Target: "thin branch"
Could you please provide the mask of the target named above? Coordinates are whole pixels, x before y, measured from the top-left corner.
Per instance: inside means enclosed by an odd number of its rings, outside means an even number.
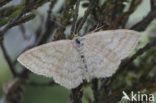
[[[151,7],[151,11],[152,10],[156,9],[156,0],[150,0]]]
[[[92,82],[92,86],[94,97],[94,103],[97,103],[98,102],[98,98],[99,94],[98,91],[99,93],[98,88],[98,79],[93,79]]]
[[[0,7],[1,7],[10,2],[11,1],[13,0],[1,0],[0,3]]]
[[[152,10],[151,10],[145,18],[142,19],[144,20],[142,20],[130,28],[130,29],[138,31],[144,31],[147,27],[156,17],[156,9]]]
[[[51,0],[51,2],[49,6],[49,10],[47,11],[48,15],[46,21],[45,28],[46,26],[44,33],[40,35],[42,35],[40,39],[39,37],[39,40],[35,43],[37,44],[41,44],[45,43],[45,39],[47,42],[47,40],[51,35],[51,34],[55,28],[56,26],[54,21],[52,17],[52,7],[53,9],[55,2],[56,4],[56,0]]]
[[[71,99],[70,103],[82,103],[81,99],[83,95],[83,91],[82,90],[83,82],[80,86],[71,90],[70,99]]]
[[[11,28],[15,25],[13,24],[16,24],[17,19],[18,20],[25,14],[30,10],[30,7],[31,9],[33,5],[35,0],[31,0],[33,1],[31,2],[23,8],[19,14],[14,18],[10,20],[3,30],[0,31],[0,36],[3,36],[5,33],[6,32]]]
[[[4,57],[8,64],[9,68],[10,69],[13,76],[16,77],[17,75],[16,71],[15,70],[14,65],[13,65],[11,60],[4,46],[3,42],[1,43],[0,44]]]
[[[125,27],[125,26],[131,14],[135,11],[137,7],[141,4],[142,0],[136,0],[138,1],[134,0],[133,1],[132,0],[128,11],[124,12],[113,21],[113,27],[119,27],[121,25],[124,29]]]
[[[117,76],[120,75],[121,71],[122,73],[124,69],[125,72],[127,68],[126,67],[130,64],[138,57],[153,47],[155,47],[156,45],[156,40],[153,40],[153,41],[147,44],[142,48],[138,50],[135,54],[126,61],[122,62],[120,65],[119,69],[118,69],[116,74],[112,76],[114,77],[110,78],[111,83],[113,83],[116,79]],[[111,85],[110,83],[109,85]]]
[[[78,15],[79,10],[80,0],[77,0],[76,5],[75,11],[73,17],[73,23],[71,29],[71,34],[75,34],[76,26]]]
[[[37,87],[35,86],[53,86],[57,84],[52,80],[53,81],[51,81],[44,83],[40,83],[32,81],[30,82],[26,82],[27,85],[33,86]]]
[[[156,45],[156,40],[152,40],[154,41],[150,42],[144,46],[144,47],[140,49],[130,58],[126,61],[126,63],[121,64],[121,67],[124,68],[126,67],[131,63],[138,57],[153,47],[155,47]]]
[[[69,12],[70,14],[70,9],[71,7],[72,9],[76,2],[76,6],[72,24],[71,33],[76,33],[80,31],[88,17],[93,8],[96,10],[92,12],[96,12],[99,10],[94,6],[96,5],[98,0],[88,0],[91,1],[83,17],[77,22],[78,16],[78,12],[79,8],[80,0],[70,0],[71,4],[70,2],[69,5],[67,1],[66,9],[63,9],[61,20],[59,23],[58,30],[62,35],[64,34],[64,30],[66,26],[71,24],[70,19],[71,21],[71,18],[67,19]],[[117,78],[118,76],[117,74],[116,77],[114,75],[113,79],[102,80],[100,89],[99,87],[98,89],[98,83],[97,79],[93,80],[92,85],[95,101],[93,102],[110,103],[115,103],[120,100],[122,95],[121,90],[125,90],[122,87],[123,85],[119,87],[115,85],[116,88],[114,88],[114,81],[114,77]],[[107,21],[103,23],[108,22],[108,26],[105,26],[107,30],[109,28],[109,24],[115,24],[110,20],[109,19],[113,17],[114,18],[118,17],[118,13],[121,14],[124,6],[122,3],[126,0],[119,0],[118,2],[115,0],[105,0],[108,2],[115,2],[113,3],[108,3],[108,8],[102,10],[97,13],[97,16],[101,16],[105,14],[103,18],[100,22]],[[51,2],[55,1],[51,1],[48,12],[48,17],[46,18],[47,20],[45,26],[45,31],[41,30],[41,35],[34,40],[35,42],[28,47],[33,47],[44,43],[48,40],[52,33],[55,28],[55,23],[52,17],[51,18],[52,13],[51,9],[53,8],[54,3]],[[22,71],[18,76],[21,81],[21,83],[16,83],[16,88],[18,88],[26,85],[35,86],[33,87],[40,86],[53,86],[55,85],[54,81],[44,82],[39,83],[34,81],[29,81],[28,78],[28,73],[29,73],[27,69],[23,69]],[[141,55],[148,50],[153,47],[156,46],[156,40],[154,40],[141,49],[138,50],[132,57],[128,59],[126,63],[122,63],[119,70],[126,67],[129,64],[134,61],[137,57]],[[76,88],[71,90],[71,103],[82,103],[81,101],[83,94],[83,86],[86,84],[81,84],[80,86]],[[145,24],[137,24],[139,25],[134,28],[134,30],[144,30],[150,22],[154,19],[153,14],[155,18],[154,8],[148,15],[148,19],[145,17],[147,20],[144,21],[144,19],[140,22],[145,22]],[[27,12],[25,12],[25,13],[14,19],[7,24],[1,32],[0,37],[4,35],[4,33],[12,27],[15,26],[16,22],[19,19],[24,16]],[[115,28],[119,27],[118,25],[120,21],[130,15],[135,9],[135,7],[133,10],[119,18],[116,23],[117,23],[117,26],[113,27]],[[139,88],[139,89],[150,88],[144,85],[147,85],[139,81],[140,82],[136,82],[138,87],[138,85],[142,84],[143,88]],[[84,95],[88,101],[93,103],[92,99],[86,94],[84,94]],[[151,81],[151,79],[147,78],[148,79],[149,79],[150,83],[148,82],[151,86],[156,85],[151,83],[156,83]],[[138,88],[134,85],[129,88],[135,89],[135,86],[138,90]],[[17,93],[18,92],[14,91],[10,93],[12,93],[16,95]],[[102,11],[105,10],[105,13],[104,13],[100,15],[101,11]],[[116,91],[116,95],[113,94],[113,91]],[[131,7],[133,8],[135,5],[132,4]],[[126,19],[125,21],[121,22],[121,24],[127,21]],[[121,5],[121,7],[117,7],[117,5]],[[109,97],[110,93],[112,98],[109,98],[110,96]],[[59,38],[62,40],[63,36]],[[155,0],[151,0],[152,3]],[[27,6],[30,3],[26,3]],[[15,88],[12,85],[11,88]],[[10,27],[6,29],[7,26]],[[110,12],[110,15],[107,14]],[[154,7],[152,4],[152,8]],[[11,61],[9,57],[10,63]],[[141,76],[145,76],[144,74]],[[8,90],[9,92],[12,90]],[[5,96],[8,97],[8,95]],[[12,25],[10,26],[7,25]],[[0,40],[1,42],[1,37]],[[100,100],[105,100],[103,101]]]
[[[24,39],[24,40],[28,40],[28,35],[27,37],[25,28],[23,24],[19,25],[19,28],[21,32]]]
[[[69,13],[71,8],[74,6],[77,0],[68,0],[67,2],[66,0],[61,11],[59,12],[61,12],[61,16],[59,22],[57,23],[58,25],[57,24],[58,27],[55,33],[54,38],[56,40],[65,39],[66,36],[64,32],[66,28],[65,28],[68,24],[70,21],[69,17],[68,16]]]
[[[5,96],[5,101],[7,101],[7,103],[9,102],[10,103],[19,103],[21,101],[23,94],[22,96],[23,92],[23,88],[24,90],[23,86],[23,82],[22,84],[23,80],[22,78],[15,78],[8,84],[9,85],[5,87],[5,94],[4,98]]]
[[[43,15],[39,15],[39,19],[40,23],[38,27],[37,26],[37,30],[35,30],[35,40],[34,41],[38,41],[42,38],[43,34],[42,36],[43,32],[43,28],[44,20],[44,16]],[[38,42],[35,43],[37,44]]]
[[[150,76],[148,76],[150,72],[155,68],[152,68],[156,66],[156,60],[152,60],[151,63],[147,64],[149,66],[147,70],[145,65],[145,68],[143,68],[144,71],[140,77],[139,81],[141,82],[146,81],[148,81],[149,77]],[[155,56],[154,54],[153,56]]]
[[[51,27],[55,25],[52,25],[51,17],[51,12],[52,14],[51,10],[53,7],[55,3],[55,0],[52,0],[50,5],[49,6],[48,15],[47,19],[48,19],[46,22],[46,27],[47,27],[45,32],[43,33],[43,37],[37,41],[33,44],[30,45],[23,50],[24,51],[38,45],[40,45],[46,42],[53,29],[53,28]],[[23,69],[23,70],[20,74],[21,77],[24,77],[22,76],[27,77],[27,75],[29,71],[27,69]],[[52,30],[47,30],[50,29]],[[50,20],[51,22],[49,22]]]
[[[56,23],[55,22],[52,18],[51,15],[52,15],[52,11],[51,11],[53,7],[56,2],[56,0],[52,0],[49,6],[48,15],[47,17],[45,27],[46,25],[45,32],[44,30],[43,34],[39,34],[42,36],[38,37],[40,38],[36,37],[37,38],[39,39],[37,39],[36,39],[35,43],[28,46],[22,51],[20,52],[24,52],[24,51],[29,49],[35,46],[40,45],[44,43],[48,40],[51,35],[51,34],[55,28],[56,27]],[[36,32],[37,33],[39,32],[37,31],[43,32],[41,31],[39,30],[41,29],[40,25]],[[35,34],[37,35],[38,35],[38,34]]]
[[[154,80],[145,81],[134,85],[134,86],[128,88],[130,89],[123,89],[112,92],[109,96],[108,94],[108,98],[106,98],[103,100],[102,100],[99,102],[97,103],[116,103],[116,102],[121,100],[122,95],[122,91],[126,91],[126,93],[130,93],[128,92],[132,91],[136,90],[134,91],[141,90],[142,90],[146,88],[148,92],[149,89],[151,89],[151,87],[155,87],[156,85],[156,81],[154,77]]]
[[[77,28],[76,33],[78,33],[84,24],[85,22],[92,10],[94,8],[97,1],[98,0],[91,0],[91,1],[86,11],[85,12],[85,13],[79,24]]]

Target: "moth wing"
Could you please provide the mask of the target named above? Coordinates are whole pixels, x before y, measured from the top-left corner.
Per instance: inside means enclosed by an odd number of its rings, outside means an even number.
[[[81,61],[78,53],[74,47],[73,46],[71,40],[60,40],[62,41],[58,41],[45,44],[34,48],[25,52],[21,55],[19,56],[18,61],[27,68],[31,71],[40,75],[43,75],[49,77],[53,77],[53,78],[55,81],[56,82],[67,88],[74,88],[78,86],[82,81],[82,74]]]
[[[131,51],[135,48],[138,42],[140,37],[140,33],[130,30],[124,30],[120,29],[118,30],[113,30],[98,32],[86,35],[85,37],[84,35],[84,49],[88,67],[88,71],[90,75],[90,77],[107,77],[112,76],[112,75],[117,69],[122,59],[123,59],[128,56]]]

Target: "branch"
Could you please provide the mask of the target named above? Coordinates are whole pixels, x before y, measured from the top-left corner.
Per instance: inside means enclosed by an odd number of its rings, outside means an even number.
[[[1,48],[5,59],[7,61],[9,68],[10,69],[13,76],[16,77],[17,75],[17,74],[11,60],[4,46],[3,42],[1,43],[0,44]]]
[[[70,9],[73,8],[73,7],[75,4],[77,0],[68,0],[67,2],[66,0],[61,11],[60,21],[59,19],[58,22],[59,20],[58,25],[58,27],[55,33],[54,38],[56,40],[65,39],[66,37],[65,33],[64,32],[66,28],[64,28],[68,25],[69,25],[71,17],[69,17],[70,13],[69,15],[70,11]]]
[[[26,82],[27,85],[33,86],[37,87],[35,86],[53,86],[57,84],[52,80],[53,81],[50,81],[46,83],[40,83],[32,81],[30,82]]]
[[[22,79],[23,82],[22,81],[22,84],[19,84],[17,85],[19,86],[23,85],[24,87],[23,83],[24,84],[25,84],[24,81],[25,83],[25,81],[28,77],[29,70],[28,72],[28,70],[24,68],[19,74],[19,76],[18,74],[20,81]],[[26,83],[27,84],[31,85],[32,86],[46,86],[56,84],[52,81],[51,81],[47,83],[42,83],[30,82]],[[30,44],[28,48],[27,46],[27,49],[37,45],[39,45],[46,41],[47,41],[48,38],[45,39],[44,37],[42,38],[38,41],[38,42],[31,45]],[[51,13],[51,8],[53,7],[52,4],[53,6],[52,2],[51,2],[48,14],[50,17]],[[51,29],[51,26],[47,28],[47,29]],[[48,20],[51,20],[51,18],[48,18]],[[52,25],[51,22],[48,24]],[[16,94],[14,91],[13,94]],[[8,97],[7,94],[6,97]],[[51,33],[47,34],[48,35]],[[44,34],[45,36],[45,33]]]
[[[98,103],[99,92],[98,89],[98,79],[93,79],[92,82],[92,86],[94,97],[94,103]]]
[[[153,20],[156,18],[156,9],[152,10],[151,10],[145,18],[142,19],[144,20],[142,20],[130,28],[130,29],[138,31],[144,31],[147,27],[152,21]]]
[[[56,28],[55,23],[51,15],[52,15],[52,7],[53,9],[55,2],[56,4],[56,0],[51,0],[51,2],[49,6],[49,10],[47,11],[48,15],[47,17],[45,26],[46,26],[45,30],[43,34],[40,35],[42,35],[41,38],[40,37],[36,44],[38,45],[39,43],[39,45],[45,43],[45,39],[47,42],[47,40],[55,28],[55,26]]]
[[[1,7],[10,2],[11,1],[13,0],[1,0],[0,3],[0,7]]]
[[[54,28],[51,27],[55,25],[52,24],[51,15],[51,9],[52,9],[54,5],[56,0],[52,0],[50,5],[49,6],[48,15],[46,23],[46,27],[47,27],[45,32],[43,33],[43,37],[37,41],[33,44],[30,45],[23,50],[24,51],[38,45],[40,45],[46,42],[47,40],[47,38],[48,40],[51,33]],[[29,71],[27,69],[23,69],[21,73],[20,74],[21,77],[27,77],[27,75]],[[52,30],[47,30],[50,29]]]
[[[129,64],[133,62],[133,60],[137,59],[136,58],[144,53],[153,47],[155,47],[156,45],[156,40],[152,40],[154,41],[150,42],[144,46],[144,47],[140,49],[130,58],[126,61],[126,63],[121,64],[121,67],[124,68],[128,66]]]
[[[70,99],[71,99],[70,103],[82,103],[81,99],[83,95],[83,91],[82,90],[83,82],[80,86],[71,90]]]
[[[110,85],[117,79],[115,78],[119,76],[122,71],[123,73],[123,69],[125,71],[129,68],[125,68],[130,64],[138,57],[153,47],[155,47],[156,45],[156,40],[153,40],[153,41],[147,44],[142,48],[137,51],[134,55],[127,60],[122,62],[120,65],[118,70],[117,70],[116,74],[114,74],[109,80],[112,82],[108,85]]]
[[[124,12],[113,21],[113,27],[112,25],[113,28],[121,26],[124,28],[125,28],[125,26],[131,14],[135,11],[137,7],[141,4],[142,0],[136,0],[138,1],[134,0],[133,1],[132,0],[128,11]]]
[[[4,87],[5,96],[4,97],[4,101],[7,101],[7,103],[18,103],[21,101],[23,94],[22,96],[23,92],[23,88],[24,90],[23,86],[23,82],[22,84],[23,80],[20,78],[14,78],[8,85]]]
[[[151,6],[151,10],[152,10],[156,9],[156,0],[150,0]]]
[[[134,85],[134,86],[128,88],[130,89],[125,89],[114,91],[109,95],[108,96],[108,97],[103,100],[102,100],[98,103],[116,103],[116,102],[121,100],[122,95],[122,91],[126,91],[126,93],[130,93],[128,92],[132,91],[136,90],[134,91],[146,89],[148,91],[152,88],[156,86],[156,80],[155,79],[153,80],[145,81]]]
[[[79,8],[80,0],[77,0],[76,5],[75,11],[73,17],[73,23],[71,29],[71,34],[75,34],[76,26],[78,16]]]
[[[85,12],[85,13],[82,19],[81,19],[76,31],[76,33],[78,33],[84,24],[90,13],[95,6],[95,5],[97,1],[98,0],[92,0],[89,5],[86,11]]]
[[[17,21],[25,14],[30,10],[30,7],[31,9],[33,5],[35,0],[31,0],[33,1],[31,2],[23,8],[19,14],[20,15],[18,15],[14,18],[10,20],[3,30],[0,31],[0,36],[3,36],[5,33],[6,32],[11,28],[15,25],[13,24],[16,24],[16,20]]]

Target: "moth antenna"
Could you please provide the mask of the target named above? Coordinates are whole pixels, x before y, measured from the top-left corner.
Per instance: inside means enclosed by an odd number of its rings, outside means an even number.
[[[86,35],[96,32],[96,31],[101,29],[104,25],[103,25],[99,27],[98,28],[99,24],[97,24],[96,28],[93,30],[87,33]]]

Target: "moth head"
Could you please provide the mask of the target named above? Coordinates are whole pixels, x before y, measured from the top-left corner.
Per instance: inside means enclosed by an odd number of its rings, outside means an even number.
[[[83,44],[81,43],[85,40],[84,39],[83,37],[77,37],[73,39],[73,43],[74,42],[77,44]]]

